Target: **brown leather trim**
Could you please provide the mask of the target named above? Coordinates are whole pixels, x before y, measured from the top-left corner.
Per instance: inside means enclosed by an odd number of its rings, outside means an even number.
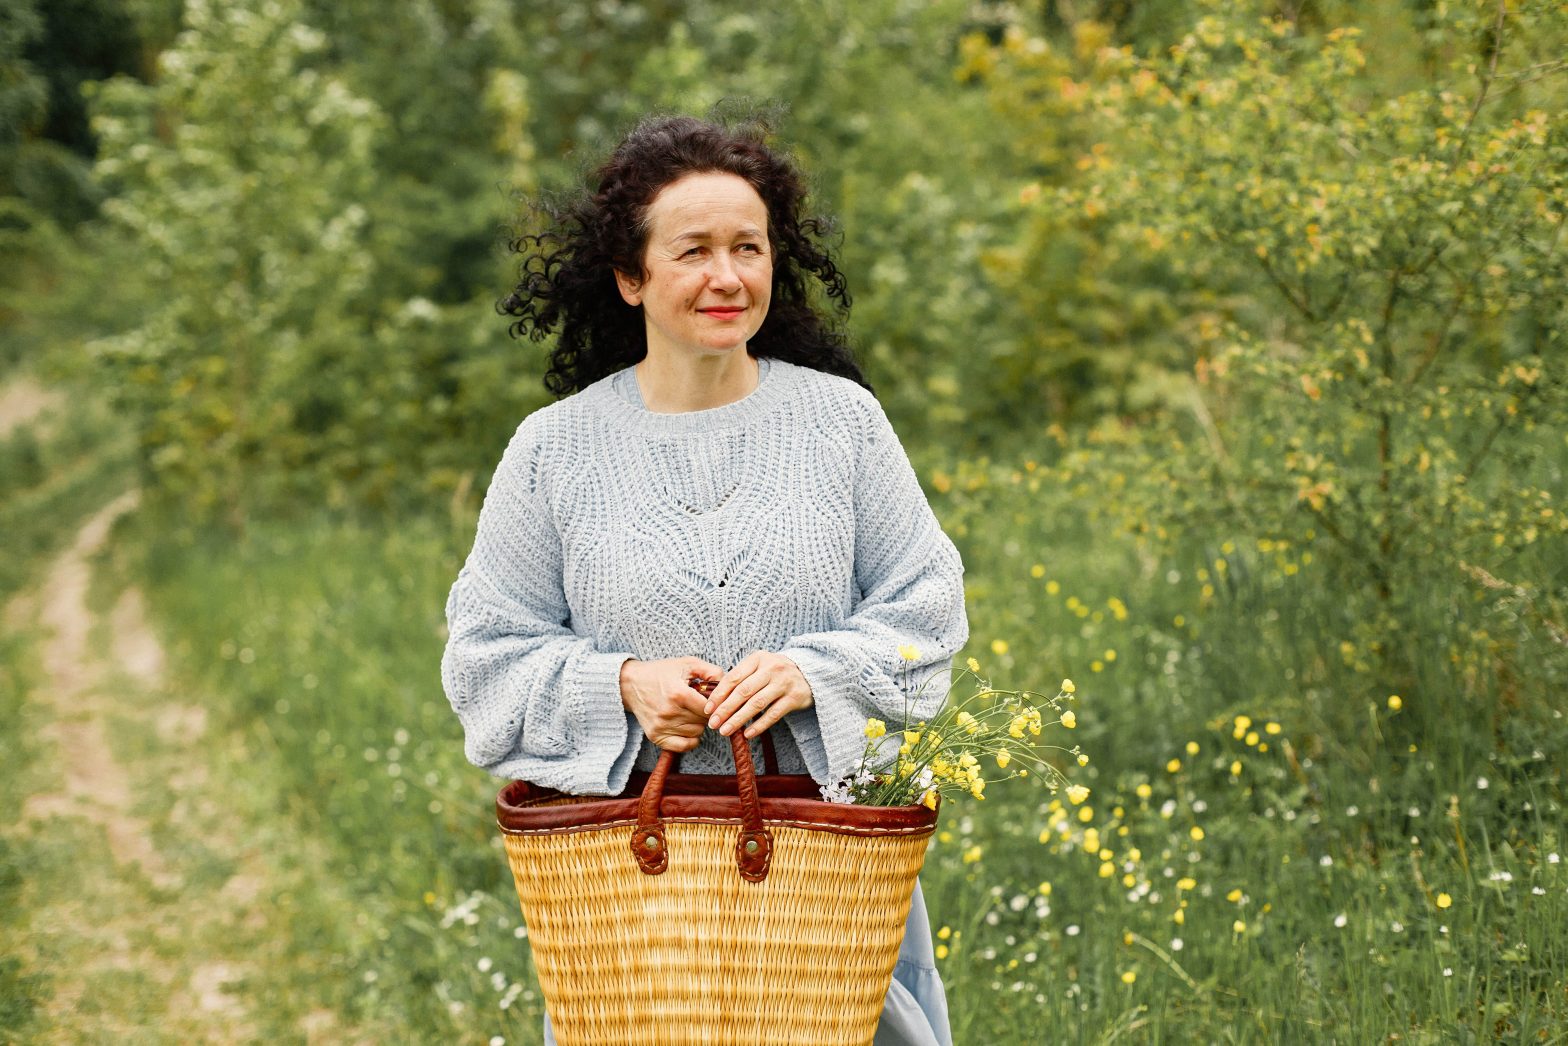
[[[870,807],[821,801],[815,782],[807,775],[758,776],[762,820],[769,825],[783,824],[855,835],[917,834],[934,830],[938,813],[921,805],[905,807]],[[559,802],[567,795],[517,780],[503,787],[496,800],[497,820],[501,831],[514,834],[581,830],[636,822],[643,781],[632,783],[619,797],[586,796],[578,802]],[[733,776],[672,774],[666,779],[660,819],[666,823],[679,820],[742,823],[744,813]]]

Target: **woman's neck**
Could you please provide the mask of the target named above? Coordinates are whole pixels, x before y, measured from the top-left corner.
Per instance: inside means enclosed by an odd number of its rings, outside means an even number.
[[[730,355],[704,358],[671,358],[650,354],[634,367],[634,372],[645,407],[653,413],[682,413],[720,407],[744,398],[757,388],[761,371],[758,362],[745,351]]]

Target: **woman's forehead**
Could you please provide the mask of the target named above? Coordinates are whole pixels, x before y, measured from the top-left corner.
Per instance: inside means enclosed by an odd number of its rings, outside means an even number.
[[[654,232],[664,238],[708,238],[749,233],[756,235],[765,235],[768,218],[766,205],[748,182],[735,175],[719,172],[702,172],[687,175],[665,186],[650,204],[648,214]]]

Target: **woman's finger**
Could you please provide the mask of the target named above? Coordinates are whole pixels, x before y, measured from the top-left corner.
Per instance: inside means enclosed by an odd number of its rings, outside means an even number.
[[[753,696],[733,712],[724,722],[720,729],[720,733],[727,736],[742,728],[746,723],[784,695],[784,690],[780,685],[770,684],[757,691]]]
[[[762,652],[757,650],[743,659],[732,668],[729,673],[721,673],[721,678],[709,696],[707,703],[707,712],[719,708],[721,703],[727,700],[737,687],[754,673]]]
[[[767,685],[768,680],[762,676],[753,675],[747,677],[737,684],[727,697],[720,704],[716,705],[708,721],[708,726],[722,729],[733,715]]]
[[[748,740],[756,737],[777,723],[790,711],[794,710],[789,702],[784,696],[770,704],[763,714],[753,720],[745,730],[744,735]]]

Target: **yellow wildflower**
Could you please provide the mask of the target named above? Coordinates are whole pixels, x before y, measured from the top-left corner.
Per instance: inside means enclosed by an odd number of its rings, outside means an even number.
[[[1052,889],[1052,884],[1048,881],[1042,881],[1038,888],[1038,892],[1043,896],[1050,896]]]
[[[1182,891],[1192,891],[1197,885],[1195,879],[1188,877],[1184,877],[1177,881],[1177,888]]]
[[[962,855],[962,861],[966,864],[970,864],[978,862],[982,856],[982,847],[978,844],[970,847],[965,850]]]
[[[957,715],[955,721],[958,726],[966,730],[966,732],[972,735],[978,732],[980,728],[979,722],[973,715],[966,711],[960,711]]]
[[[886,732],[886,724],[877,718],[868,719],[864,731],[866,737],[874,739],[883,736]]]
[[[1081,766],[1086,766],[1089,761],[1089,757],[1085,754],[1081,754],[1077,756],[1077,763]]]
[[[1087,823],[1093,819],[1093,809],[1089,807],[1085,806],[1079,809],[1078,814],[1078,819],[1082,822]]]
[[[1147,783],[1140,783],[1135,790],[1136,795],[1141,799],[1148,799],[1152,794],[1152,787]]]
[[[1066,789],[1067,797],[1072,804],[1078,805],[1084,802],[1090,794],[1090,789],[1085,786],[1075,784],[1070,786]]]
[[[1060,722],[1066,729],[1074,729],[1076,726],[1076,718],[1075,714],[1071,709],[1061,714]]]
[[[1249,716],[1242,714],[1234,717],[1233,723],[1235,728],[1244,732],[1252,725],[1252,721]]]
[[[1189,756],[1195,756],[1199,754],[1200,750],[1200,746],[1198,742],[1194,741],[1188,741],[1185,746],[1185,750]]]
[[[918,744],[922,736],[922,731],[917,730],[913,731],[905,730],[903,733],[905,743],[912,746]]]
[[[1098,873],[1100,878],[1108,878],[1114,874],[1115,868],[1113,863],[1106,861],[1100,865]]]
[[[1276,722],[1268,722],[1265,727],[1265,733],[1271,735],[1278,735],[1282,729],[1280,725]]]
[[[914,662],[920,659],[920,652],[917,647],[913,645],[906,644],[898,646],[898,651],[902,660]]]
[[[1135,981],[1137,976],[1136,971],[1132,970],[1126,970],[1119,976],[1123,984],[1132,985]]]
[[[937,809],[937,802],[938,794],[935,789],[929,789],[922,798],[922,804],[933,811]]]
[[[996,761],[999,768],[1006,768],[1010,761],[1011,755],[1005,748],[996,753]]]
[[[1242,763],[1238,760],[1233,760],[1229,768],[1232,776],[1239,776],[1242,771]]]
[[[1437,895],[1436,904],[1439,909],[1446,909],[1450,907],[1452,903],[1452,898],[1447,892],[1441,892]]]
[[[1402,701],[1401,696],[1397,695],[1390,695],[1387,701],[1388,708],[1393,711],[1399,711],[1402,707]]]
[[[984,789],[986,782],[981,778],[977,777],[971,782],[970,789],[970,793],[976,800],[984,800]]]
[[[1260,739],[1259,734],[1255,731],[1248,731],[1243,741],[1249,746],[1254,746],[1258,744]]]
[[[935,957],[940,960],[946,958],[949,953],[949,947],[945,944],[938,944],[934,950]]]
[[[1248,925],[1242,920],[1239,919],[1234,921],[1233,926],[1233,932],[1237,934],[1245,933]]]
[[[1199,826],[1194,825],[1188,833],[1193,841],[1201,841],[1205,836],[1204,830]]]
[[[991,644],[991,649],[993,653],[999,656],[1005,655],[1009,648],[1009,644],[1004,639],[994,639]]]
[[[1239,888],[1234,888],[1226,894],[1226,900],[1232,903],[1237,903],[1242,899],[1243,893]]]
[[[944,941],[950,938],[952,934],[951,928],[945,924],[938,930],[936,935],[938,939]]]
[[[1179,758],[1172,758],[1166,765],[1165,769],[1170,773],[1174,774],[1180,771],[1183,766]]]
[[[1179,909],[1174,912],[1172,917],[1174,922],[1178,925],[1184,925],[1185,920],[1184,911]]]
[[[1075,686],[1070,678],[1064,678],[1060,688],[1063,693],[1070,694],[1075,693]]]

